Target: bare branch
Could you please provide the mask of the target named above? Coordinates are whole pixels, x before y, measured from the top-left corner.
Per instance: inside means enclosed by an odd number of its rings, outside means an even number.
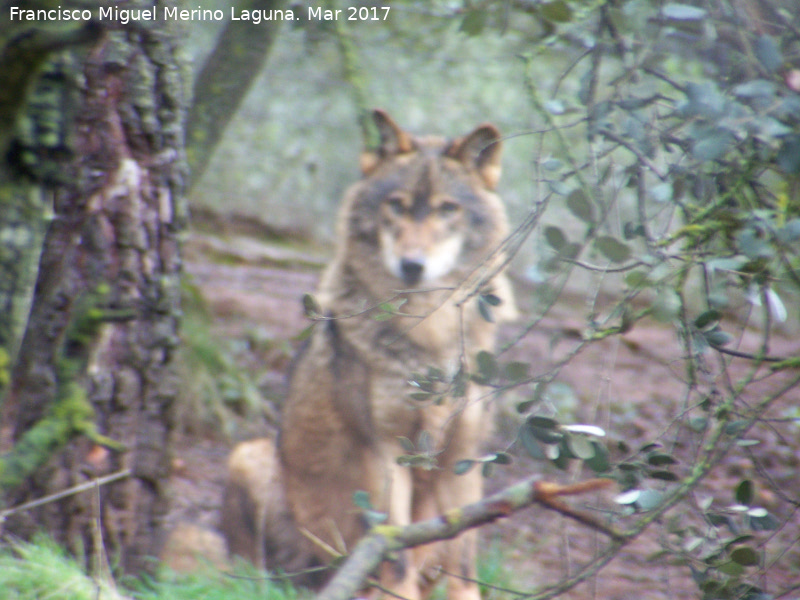
[[[592,479],[577,484],[565,485],[540,481],[538,476],[509,487],[476,503],[452,510],[442,516],[403,527],[393,526],[378,526],[362,539],[336,575],[318,596],[319,600],[346,600],[353,597],[362,589],[367,578],[391,552],[414,547],[441,540],[450,539],[469,529],[489,523],[535,504],[539,504],[575,520],[618,541],[624,540],[624,535],[589,515],[576,511],[562,502],[561,497],[589,493],[609,486],[615,482],[609,479]]]

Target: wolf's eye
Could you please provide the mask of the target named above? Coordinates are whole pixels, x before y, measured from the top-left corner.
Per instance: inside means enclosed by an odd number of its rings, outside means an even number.
[[[391,212],[398,216],[405,214],[405,204],[402,198],[395,196],[387,198],[386,203]]]
[[[449,216],[453,215],[458,212],[461,208],[460,204],[454,201],[450,200],[446,200],[441,203],[437,209],[440,215],[445,216]]]

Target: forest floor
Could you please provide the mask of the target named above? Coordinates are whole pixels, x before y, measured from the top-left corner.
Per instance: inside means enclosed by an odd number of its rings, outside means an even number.
[[[213,530],[218,524],[226,456],[237,441],[274,432],[274,418],[284,392],[284,377],[295,343],[291,340],[308,325],[301,308],[300,296],[313,290],[330,250],[268,241],[270,232],[248,220],[223,219],[204,214],[185,243],[185,271],[205,301],[215,339],[232,350],[237,364],[251,375],[264,399],[266,409],[259,418],[240,419],[224,427],[224,435],[195,430],[179,434],[171,487],[173,500],[169,526],[191,523]],[[753,433],[760,445],[736,449],[702,482],[687,503],[681,503],[622,550],[601,571],[560,597],[616,599],[687,599],[701,596],[688,565],[677,559],[679,551],[692,556],[695,569],[701,569],[712,547],[697,546],[703,536],[734,537],[735,525],[713,528],[701,518],[707,501],[722,512],[735,503],[735,488],[744,478],[755,482],[755,503],[771,511],[782,525],[778,531],[756,532],[752,543],[762,551],[761,566],[747,567],[741,577],[773,593],[790,587],[800,576],[800,528],[796,500],[800,498],[799,457],[794,454],[800,430],[795,424],[761,428]],[[692,472],[692,457],[702,443],[698,433],[686,427],[689,415],[698,415],[697,396],[687,398],[681,346],[673,328],[651,320],[639,323],[630,332],[589,345],[563,368],[545,403],[561,423],[588,423],[604,428],[613,460],[632,455],[641,446],[655,441],[680,461],[670,469],[680,477]],[[604,536],[556,513],[535,506],[481,530],[487,555],[506,566],[508,586],[531,593],[571,576],[609,545]],[[574,347],[586,325],[586,297],[566,294],[529,333],[502,358],[530,362],[534,373],[544,372]],[[486,483],[489,492],[538,473],[543,479],[561,482],[579,481],[592,476],[588,469],[560,471],[544,461],[531,459],[514,439],[521,421],[513,406],[532,395],[530,387],[507,394],[502,401],[497,431],[486,451],[509,450],[515,460],[510,466],[498,466]],[[727,386],[726,377],[738,377],[748,368],[747,360],[728,360],[724,370],[717,356],[708,352],[708,372],[700,375],[711,399],[715,388]],[[568,501],[573,507],[602,519],[621,508],[612,501],[619,488]],[[769,353],[784,356],[800,355],[800,340],[786,333],[773,336]],[[518,284],[517,295],[523,313],[532,314],[536,295],[528,284]],[[750,399],[777,389],[789,378],[778,375],[753,386]],[[744,328],[738,341],[740,351],[757,351],[759,332]],[[776,418],[800,403],[800,389],[792,389],[775,408]],[[529,320],[504,326],[501,341],[513,340]],[[648,479],[647,485],[656,490],[670,489],[671,484]],[[696,532],[680,538],[679,530]],[[602,298],[593,307],[602,309]]]

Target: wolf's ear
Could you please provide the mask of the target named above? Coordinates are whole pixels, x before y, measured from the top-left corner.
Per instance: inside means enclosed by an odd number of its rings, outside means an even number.
[[[365,150],[360,157],[360,165],[363,174],[367,175],[371,173],[383,159],[395,155],[410,152],[416,148],[413,139],[396,124],[386,112],[380,109],[374,109],[371,115],[379,133],[379,147]]]
[[[501,137],[499,130],[491,124],[483,124],[466,136],[456,139],[447,150],[446,155],[461,162],[471,169],[475,169],[488,189],[494,189],[499,181],[501,174],[501,163],[502,145],[500,141]]]

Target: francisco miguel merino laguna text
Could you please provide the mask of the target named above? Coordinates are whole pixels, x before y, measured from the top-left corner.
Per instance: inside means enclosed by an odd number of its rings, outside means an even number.
[[[87,21],[96,17],[90,9],[70,9],[59,7],[52,9],[26,9],[10,6],[10,21]],[[140,8],[133,9],[114,7],[99,7],[96,20],[116,21],[124,25],[131,21],[154,21],[159,19],[159,14],[155,7],[146,9]],[[250,21],[254,24],[272,20],[294,20],[298,18],[293,10],[275,9],[260,9],[248,10],[231,7],[230,20]],[[196,21],[220,21],[225,19],[224,11],[220,9],[180,9],[176,7],[163,7],[160,15],[163,20]]]

